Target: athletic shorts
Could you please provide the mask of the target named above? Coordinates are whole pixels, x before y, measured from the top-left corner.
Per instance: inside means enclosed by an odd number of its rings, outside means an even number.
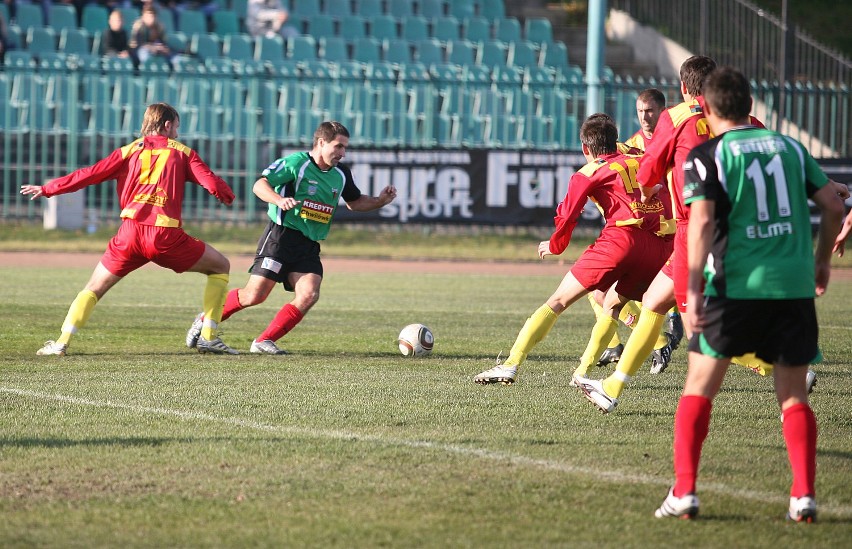
[[[705,306],[705,324],[703,332],[690,340],[689,350],[717,358],[734,357],[752,353],[764,361],[779,366],[799,366],[809,364],[819,355],[818,342],[818,328],[814,299],[766,300],[738,300],[708,296]]]
[[[287,291],[295,291],[289,281],[289,273],[312,273],[323,277],[323,266],[320,259],[320,244],[306,237],[300,231],[286,228],[271,221],[259,240],[256,253],[256,257],[249,273],[263,277],[281,283]]]
[[[187,271],[197,263],[205,252],[206,244],[202,241],[190,236],[180,228],[143,225],[125,218],[116,234],[110,241],[101,259],[101,263],[114,275],[122,277],[150,262],[180,273]]]
[[[674,250],[671,258],[667,261],[662,269],[662,273],[672,280],[674,285],[674,295],[678,309],[682,313],[686,312],[687,302],[688,268],[687,223],[678,222],[677,228],[674,239]]]
[[[605,291],[614,284],[619,294],[634,300],[641,300],[643,294],[662,267],[672,250],[672,240],[659,237],[648,231],[632,227],[605,227],[598,239],[582,253],[570,271],[583,287],[589,291],[600,290]]]

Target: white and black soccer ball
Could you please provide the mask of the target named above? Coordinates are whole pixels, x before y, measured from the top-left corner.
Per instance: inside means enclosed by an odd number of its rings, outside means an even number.
[[[433,349],[434,341],[434,337],[431,331],[427,326],[417,323],[407,325],[403,328],[398,337],[398,343],[399,349],[403,356],[410,357],[420,357],[429,355]]]

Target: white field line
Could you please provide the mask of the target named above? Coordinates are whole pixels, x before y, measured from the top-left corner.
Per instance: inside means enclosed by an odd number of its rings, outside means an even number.
[[[271,425],[234,417],[221,417],[209,414],[181,410],[125,404],[108,400],[93,400],[64,395],[52,394],[10,387],[0,387],[0,393],[83,406],[124,410],[140,414],[168,416],[191,421],[200,421],[244,428],[268,433],[299,435],[314,438],[359,441],[381,445],[420,448],[495,461],[503,461],[519,466],[542,469],[575,475],[585,475],[616,484],[624,483],[669,486],[671,482],[670,478],[585,467],[559,461],[532,458],[522,455],[436,442],[393,438],[355,433],[350,431],[315,429],[290,426]],[[701,483],[701,492],[712,492],[766,504],[786,505],[789,498],[763,492],[739,489],[720,483],[707,484]],[[852,519],[852,507],[827,505],[820,501],[820,513]]]

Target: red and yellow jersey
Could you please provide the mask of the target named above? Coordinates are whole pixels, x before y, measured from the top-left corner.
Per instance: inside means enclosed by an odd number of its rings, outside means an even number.
[[[47,183],[41,188],[45,197],[73,192],[90,185],[116,179],[122,218],[133,219],[140,224],[168,227],[181,227],[181,212],[186,182],[190,181],[200,185],[222,202],[228,205],[234,201],[234,193],[226,182],[212,172],[195,151],[179,142],[160,135],[153,135],[144,137],[113,151],[110,155],[89,167],[83,168]]]
[[[637,153],[631,153],[634,154],[643,154],[651,140],[645,137],[644,133],[640,130],[639,130],[623,143],[628,147],[633,150],[640,151]]]
[[[641,185],[651,187],[663,181],[671,170],[670,193],[674,201],[673,207],[676,219],[680,221],[688,221],[688,210],[683,203],[682,194],[684,176],[682,167],[689,152],[696,146],[710,139],[710,131],[704,116],[702,103],[698,99],[681,103],[661,113],[654,132],[654,137],[650,142],[643,157],[643,161],[638,174],[638,180]]]
[[[601,211],[606,221],[605,228],[632,226],[656,233],[661,237],[669,233],[667,220],[671,219],[670,201],[667,190],[646,205],[641,202],[641,191],[636,177],[640,166],[640,157],[615,153],[602,156],[587,164],[571,177],[566,196],[557,208],[554,220],[556,228],[550,239],[550,252],[559,255],[567,248],[573,231],[588,199],[592,200]]]

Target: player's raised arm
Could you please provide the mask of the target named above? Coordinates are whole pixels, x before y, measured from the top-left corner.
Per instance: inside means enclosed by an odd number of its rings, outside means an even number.
[[[43,196],[43,191],[42,186],[36,185],[23,185],[19,193],[26,196],[30,196],[30,200],[33,200],[42,196]]]

